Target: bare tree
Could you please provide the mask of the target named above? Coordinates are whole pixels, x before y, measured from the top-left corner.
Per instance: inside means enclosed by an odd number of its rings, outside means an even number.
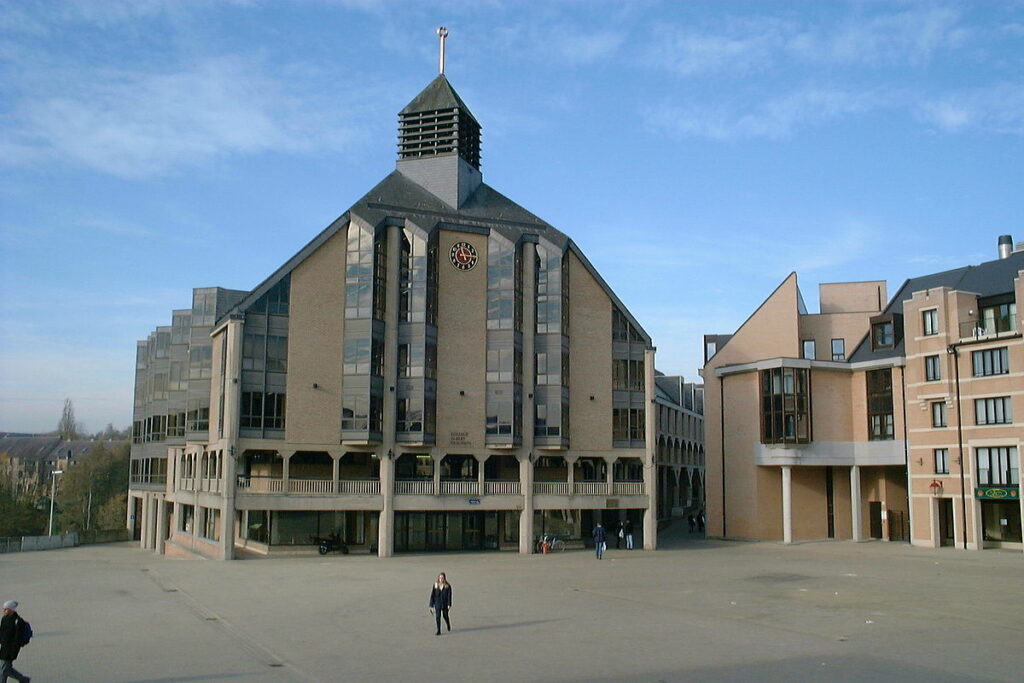
[[[70,398],[66,398],[64,404],[62,415],[58,425],[58,434],[62,440],[72,440],[77,437],[79,426],[76,422],[73,404]]]

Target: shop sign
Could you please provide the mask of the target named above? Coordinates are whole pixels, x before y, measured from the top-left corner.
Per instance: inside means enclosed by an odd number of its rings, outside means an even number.
[[[975,492],[976,498],[990,500],[1019,500],[1019,489],[1016,487],[1002,487],[983,486],[975,488]]]

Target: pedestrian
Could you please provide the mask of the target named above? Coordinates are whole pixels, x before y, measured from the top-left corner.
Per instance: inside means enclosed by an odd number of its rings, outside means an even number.
[[[618,530],[616,536],[616,548],[617,550],[621,548],[621,544],[625,538],[624,523],[620,520],[618,524]]]
[[[606,531],[600,522],[598,522],[592,531],[595,547],[596,556],[598,560],[602,559],[606,548]]]
[[[631,520],[628,517],[623,524],[623,528],[625,535],[626,547],[627,551],[633,549],[633,525]]]
[[[705,519],[703,509],[698,512],[697,518],[698,530],[702,533],[705,529]]]
[[[6,683],[10,677],[23,683],[30,682],[30,677],[23,675],[14,668],[13,663],[17,658],[21,648],[22,625],[25,623],[17,612],[18,602],[13,600],[9,600],[3,604],[3,615],[0,621],[0,683]]]
[[[436,631],[435,635],[441,635],[441,620],[443,616],[448,632],[452,631],[449,616],[449,611],[452,606],[452,586],[447,582],[446,574],[442,572],[438,575],[438,579],[433,585],[430,597],[429,605],[430,611],[434,614],[436,625]]]
[[[696,522],[693,513],[687,515],[687,520],[690,534],[694,532],[696,528]]]

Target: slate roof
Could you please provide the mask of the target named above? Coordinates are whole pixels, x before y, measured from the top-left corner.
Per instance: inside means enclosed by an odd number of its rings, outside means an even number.
[[[972,266],[967,266],[955,269],[907,279],[890,301],[884,313],[903,314],[903,302],[910,299],[915,292],[942,287],[948,287],[955,291],[970,292],[976,294],[981,298],[1012,292],[1014,287],[1013,280],[1024,267],[1024,252],[1015,252],[1005,259],[999,259]],[[854,351],[848,358],[850,362],[857,362],[904,356],[903,338],[892,348],[873,350],[869,341],[869,336],[865,335]]]
[[[438,76],[405,107],[401,111],[399,116],[438,110],[452,109],[457,108],[471,118],[476,121],[469,109],[456,92],[443,74]]]
[[[69,450],[72,458],[78,457],[88,452],[97,442],[93,440],[79,440],[65,441],[56,436],[26,436],[22,437],[6,436],[0,438],[0,453],[4,453],[13,459],[40,461],[51,459],[67,458]]]

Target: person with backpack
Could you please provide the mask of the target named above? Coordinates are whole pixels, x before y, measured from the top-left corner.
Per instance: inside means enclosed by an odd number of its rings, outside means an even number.
[[[9,600],[3,604],[3,615],[0,621],[0,683],[7,683],[8,679],[12,678],[22,683],[29,683],[30,677],[24,675],[13,668],[13,663],[17,658],[21,648],[28,643],[32,635],[31,626],[21,618],[17,611],[18,601]]]

